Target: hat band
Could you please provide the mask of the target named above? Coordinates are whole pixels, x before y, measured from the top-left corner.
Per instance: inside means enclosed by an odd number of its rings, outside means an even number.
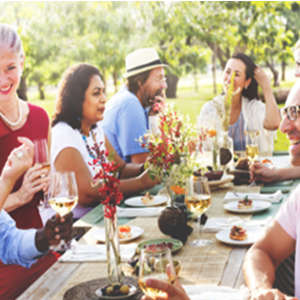
[[[159,59],[154,61],[153,61],[149,63],[141,65],[138,66],[127,70],[127,72],[135,71],[136,70],[151,66],[156,65],[162,64],[161,60]]]

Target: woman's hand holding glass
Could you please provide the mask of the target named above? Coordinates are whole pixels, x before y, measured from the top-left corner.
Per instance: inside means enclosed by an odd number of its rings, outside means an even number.
[[[166,296],[165,292],[161,290],[147,285],[147,279],[154,279],[162,281],[171,284],[175,283],[176,277],[176,273],[174,267],[170,249],[169,248],[159,249],[150,249],[146,248],[141,250],[140,260],[139,275],[139,280],[138,278],[139,285],[145,295],[153,299]]]

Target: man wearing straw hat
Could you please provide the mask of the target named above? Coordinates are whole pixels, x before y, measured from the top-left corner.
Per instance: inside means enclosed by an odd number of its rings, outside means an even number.
[[[148,154],[147,149],[142,148],[138,140],[142,136],[146,133],[149,128],[149,114],[151,114],[151,107],[154,103],[164,101],[164,91],[167,87],[164,68],[166,65],[161,62],[157,52],[154,48],[143,48],[134,51],[126,56],[126,72],[124,76],[127,80],[126,86],[111,98],[107,105],[102,124],[105,133],[113,147],[126,162],[141,163],[145,162]]]

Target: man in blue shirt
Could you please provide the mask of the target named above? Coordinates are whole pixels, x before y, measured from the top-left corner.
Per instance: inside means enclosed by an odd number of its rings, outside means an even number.
[[[15,182],[28,168],[32,166],[33,160],[33,144],[28,138],[18,138],[22,145],[11,152],[3,169],[0,179],[0,258],[4,263],[11,264],[17,264],[29,268],[36,260],[40,256],[44,254],[48,251],[50,245],[57,245],[61,239],[69,240],[71,238],[72,218],[72,214],[69,214],[63,218],[57,215],[48,220],[44,228],[38,230],[32,229],[21,230],[16,228],[15,222],[2,208],[3,205],[13,187]]]
[[[126,73],[124,76],[127,80],[127,85],[120,91],[111,98],[107,105],[102,124],[105,134],[114,148],[123,160],[127,162],[140,163],[144,163],[148,154],[148,150],[140,146],[138,139],[146,133],[149,128],[149,116],[152,112],[151,107],[154,103],[164,101],[164,91],[167,87],[164,69],[165,65],[161,62],[155,49],[151,48],[143,48],[130,53],[126,58]]]

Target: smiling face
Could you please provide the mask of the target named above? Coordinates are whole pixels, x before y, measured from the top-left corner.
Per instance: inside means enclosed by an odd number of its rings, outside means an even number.
[[[295,120],[289,120],[287,116],[283,116],[280,126],[280,130],[287,135],[288,138],[290,142],[289,153],[290,151],[291,161],[292,165],[296,166],[300,166],[300,116],[298,112]],[[296,84],[291,90],[285,105],[285,107],[288,107],[296,105],[300,105],[300,85]]]
[[[156,96],[161,95],[163,94],[163,90],[167,88],[167,85],[165,76],[165,72],[163,67],[159,67],[152,70],[151,71],[148,78],[147,79],[140,87],[137,93],[137,97],[141,100],[143,107],[149,107]]]
[[[5,46],[0,46],[0,101],[3,99],[7,99],[8,97],[12,97],[16,96],[16,92],[19,84],[23,68],[24,62],[24,58],[18,53],[13,52]]]
[[[82,121],[90,125],[92,125],[103,119],[104,110],[105,110],[106,97],[104,91],[104,83],[98,75],[95,75],[91,77],[89,85],[85,93],[85,98],[83,104]]]
[[[224,70],[223,79],[223,81],[225,89],[229,88],[231,78],[234,71],[235,72],[234,87],[234,93],[238,94],[242,94],[243,89],[248,87],[251,81],[251,78],[246,79],[246,66],[241,59],[232,58],[230,59],[229,59]]]

